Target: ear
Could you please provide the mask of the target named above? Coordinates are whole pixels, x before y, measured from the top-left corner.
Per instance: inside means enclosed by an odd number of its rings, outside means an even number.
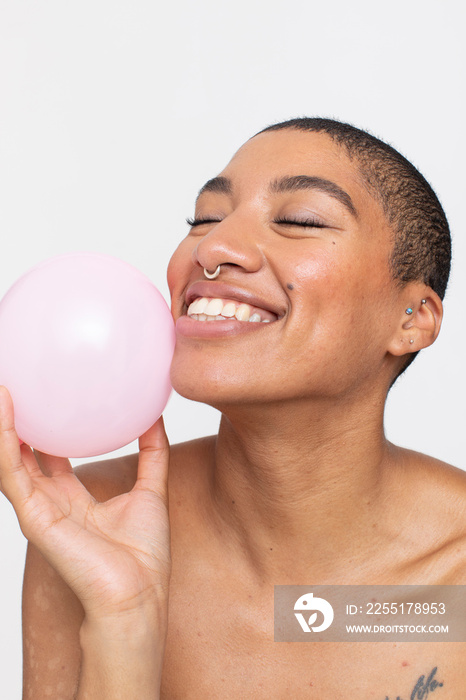
[[[400,308],[399,321],[387,351],[394,356],[402,356],[409,353],[415,353],[431,345],[436,339],[439,333],[443,316],[443,306],[440,297],[428,286],[416,284],[410,284],[405,287],[400,297]]]

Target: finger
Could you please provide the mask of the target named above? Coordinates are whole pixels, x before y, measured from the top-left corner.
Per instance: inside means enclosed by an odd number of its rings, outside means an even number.
[[[50,455],[42,452],[34,448],[34,455],[43,473],[47,476],[55,476],[61,474],[69,473],[72,474],[73,470],[69,460],[65,458]]]
[[[19,441],[14,424],[14,412],[12,400],[8,391],[4,386],[0,386],[0,488],[14,506],[19,505],[20,501],[26,499],[31,495],[33,488],[31,477],[26,468],[22,458],[21,449],[26,450],[27,446],[20,447]]]
[[[138,471],[136,483],[134,487],[135,490],[149,490],[165,498],[167,494],[168,465],[169,461],[170,448],[164,427],[163,417],[161,416],[155,424],[139,438],[139,450]]]

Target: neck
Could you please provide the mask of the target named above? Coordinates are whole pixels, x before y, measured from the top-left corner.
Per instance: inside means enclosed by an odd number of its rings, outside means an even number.
[[[305,561],[308,571],[309,561],[320,562],[323,567],[333,566],[340,553],[353,554],[375,526],[385,493],[384,488],[388,464],[391,460],[391,450],[383,431],[383,400],[372,400],[357,403],[357,407],[326,402],[251,406],[224,410],[215,449],[215,465],[211,481],[211,493],[215,516],[234,533],[234,540],[261,578],[273,576],[291,564],[289,557],[292,553],[294,573],[299,567],[298,561]]]

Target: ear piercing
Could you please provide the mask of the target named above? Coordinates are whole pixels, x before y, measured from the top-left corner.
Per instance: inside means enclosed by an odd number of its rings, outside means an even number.
[[[221,267],[221,265],[218,265],[215,271],[211,273],[205,267],[204,269],[204,273],[206,278],[209,279],[215,279],[219,276]]]
[[[405,310],[405,313],[409,316],[413,314],[413,308],[409,307]],[[426,299],[422,299],[421,301],[421,305],[427,304],[426,303]],[[410,339],[409,342],[410,344],[414,344],[414,339]]]
[[[408,315],[412,315],[413,313],[413,308],[409,307],[408,307],[405,312]],[[421,305],[427,304],[426,303],[426,299],[422,299],[421,301]]]

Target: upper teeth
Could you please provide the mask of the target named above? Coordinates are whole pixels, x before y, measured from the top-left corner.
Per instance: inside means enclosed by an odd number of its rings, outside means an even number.
[[[224,300],[220,298],[209,298],[203,297],[197,299],[191,303],[188,309],[187,314],[196,320],[204,321],[207,320],[223,320],[235,317],[238,321],[261,322],[266,323],[270,322],[273,315],[269,312],[257,308],[245,303],[236,302],[232,300]]]

